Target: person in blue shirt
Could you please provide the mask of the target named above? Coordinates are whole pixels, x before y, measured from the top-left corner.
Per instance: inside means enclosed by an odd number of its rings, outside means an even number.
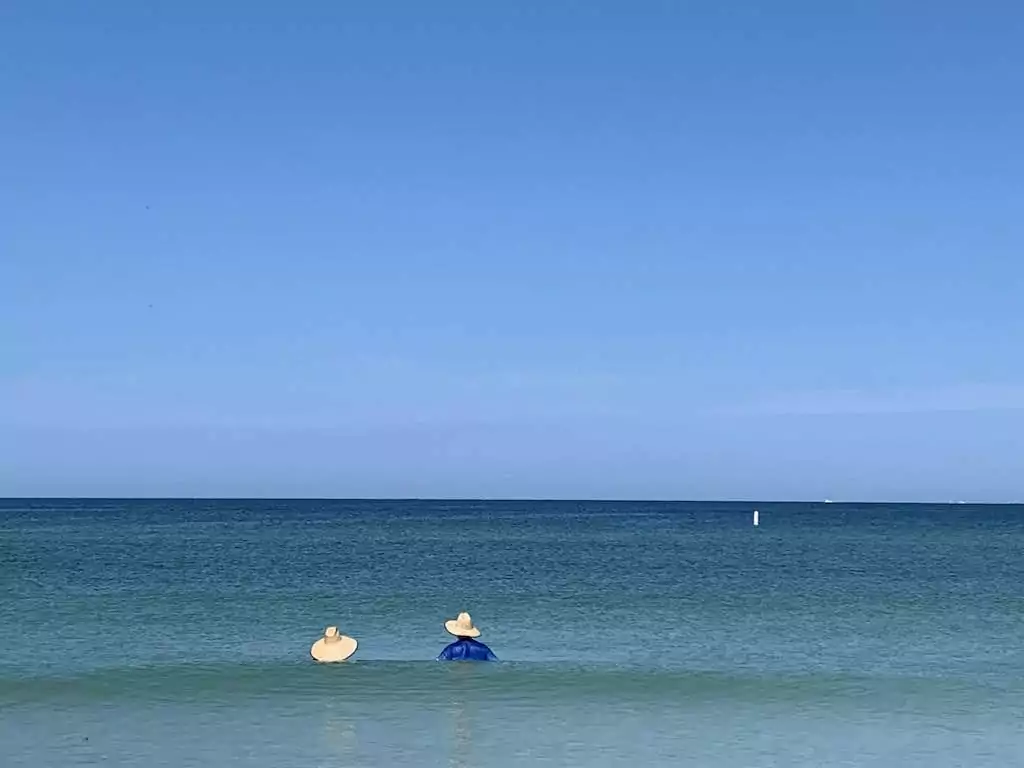
[[[457,639],[444,648],[438,657],[438,661],[499,661],[494,653],[483,643],[477,640],[481,633],[479,629],[475,627],[469,614],[465,612],[459,614],[458,619],[445,621],[445,630]]]

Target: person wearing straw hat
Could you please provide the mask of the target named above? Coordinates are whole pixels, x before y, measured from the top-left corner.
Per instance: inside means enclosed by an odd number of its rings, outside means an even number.
[[[326,627],[324,635],[311,646],[310,653],[312,658],[318,662],[341,662],[351,657],[359,646],[355,639],[339,633],[337,627]]]
[[[456,637],[456,640],[444,648],[438,657],[438,661],[498,661],[496,656],[487,645],[477,640],[481,633],[474,625],[469,613],[461,612],[456,619],[446,621],[444,625],[447,632]]]

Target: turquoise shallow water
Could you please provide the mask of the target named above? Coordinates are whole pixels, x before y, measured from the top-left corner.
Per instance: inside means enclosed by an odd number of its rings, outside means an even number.
[[[751,504],[553,502],[81,501],[0,501],[0,765],[249,765],[253,766],[530,765],[785,765],[1018,765],[1024,747],[1024,507],[763,504],[759,529],[751,527]],[[502,665],[447,665],[430,662],[445,642],[441,621],[463,609],[471,610]],[[359,638],[360,649],[352,664],[322,668],[308,661],[308,647],[328,622]]]

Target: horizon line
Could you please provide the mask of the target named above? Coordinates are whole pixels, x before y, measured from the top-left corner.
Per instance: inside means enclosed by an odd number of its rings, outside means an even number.
[[[292,497],[284,496],[87,496],[71,495],[41,496],[0,496],[0,501],[243,501],[276,502],[360,502],[487,503],[575,503],[688,504],[709,503],[732,504],[755,504],[850,505],[870,506],[885,505],[974,506],[1024,506],[1024,500],[996,501],[942,500],[866,500],[738,498],[700,498],[684,499],[662,498],[582,498],[560,497],[444,497],[440,496],[410,497],[370,496],[363,497],[325,496]]]

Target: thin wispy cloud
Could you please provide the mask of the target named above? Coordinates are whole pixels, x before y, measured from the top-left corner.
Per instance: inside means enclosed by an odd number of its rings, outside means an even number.
[[[733,415],[826,415],[887,414],[1024,410],[1024,385],[972,384],[930,388],[912,388],[885,390],[848,389],[807,391],[776,394],[715,409],[719,413]]]

